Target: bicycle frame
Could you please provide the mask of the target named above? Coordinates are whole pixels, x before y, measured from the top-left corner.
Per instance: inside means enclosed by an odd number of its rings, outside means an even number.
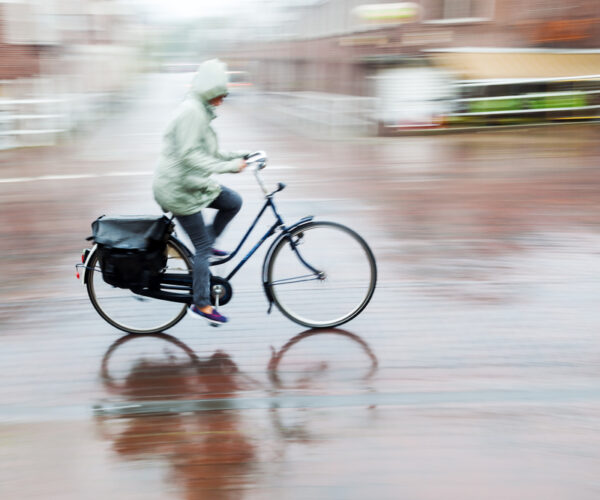
[[[282,234],[287,234],[291,228],[285,227],[284,221],[277,211],[271,195],[267,197],[266,201],[244,236],[234,251],[228,257],[214,261],[209,264],[211,266],[219,265],[227,262],[233,259],[246,241],[260,219],[267,209],[271,208],[275,217],[276,221],[245,256],[240,261],[236,266],[225,278],[228,281],[236,274],[257,250],[261,247],[264,242],[276,232],[278,228],[282,228]],[[297,250],[295,245],[292,241],[291,243],[300,260],[312,271],[318,273],[318,271],[308,264],[304,260]],[[301,223],[308,222],[314,218],[311,216],[307,216],[296,223],[291,227],[294,227]]]
[[[313,216],[304,217],[287,228],[282,218],[278,212],[273,199],[274,194],[286,187],[280,183],[278,189],[271,193],[266,195],[266,201],[234,251],[226,257],[209,263],[211,267],[223,264],[235,258],[265,212],[271,208],[275,217],[275,222],[224,279],[229,282],[262,245],[268,239],[280,228],[282,232],[280,237],[288,237],[292,248],[302,263],[312,272],[319,276],[319,271],[306,262],[298,250],[296,244],[289,236],[290,231],[300,225],[313,220]],[[132,290],[136,294],[169,301],[191,303],[192,299],[192,294],[170,293],[162,288],[183,291],[191,289],[192,281],[190,274],[181,274],[175,273],[164,275],[161,281],[161,288],[157,289]],[[265,292],[270,303],[272,298],[265,282]]]
[[[354,318],[361,313],[369,302],[375,289],[377,273],[375,258],[366,241],[352,229],[333,221],[314,221],[312,216],[305,217],[288,226],[279,213],[273,197],[286,186],[281,183],[270,193],[259,175],[267,160],[265,153],[257,152],[247,158],[249,164],[255,166],[254,172],[256,179],[264,194],[264,203],[230,255],[212,260],[202,253],[195,264],[207,267],[233,262],[231,266],[222,266],[220,275],[209,272],[210,280],[209,288],[210,302],[218,308],[231,300],[234,294],[230,281],[266,241],[272,238],[262,258],[262,283],[270,314],[273,304],[290,320],[309,328],[327,328],[340,325]],[[93,306],[106,321],[120,330],[135,334],[160,332],[177,324],[186,314],[186,306],[193,303],[193,250],[177,238],[171,229],[162,256],[161,269],[146,269],[149,278],[136,287],[125,286],[134,282],[124,283],[113,292],[103,284],[104,277],[100,273],[106,270],[109,262],[102,262],[101,245],[97,244],[82,253],[82,263],[76,265],[78,271],[84,268],[83,281]],[[267,229],[252,245],[248,240],[267,210],[272,211],[275,221],[266,222]],[[328,238],[338,243],[337,248],[354,252],[342,260],[339,253],[325,254],[331,248]],[[333,307],[312,307],[304,296],[324,304],[341,297]],[[143,297],[175,303],[177,307],[158,307]],[[347,268],[358,268],[359,274],[346,285]],[[115,299],[127,299],[130,307],[114,308]],[[250,249],[245,255],[241,255],[244,244]],[[348,298],[342,296],[347,288],[351,289]],[[128,274],[128,270],[123,268],[123,275]],[[138,309],[141,320],[137,321]]]

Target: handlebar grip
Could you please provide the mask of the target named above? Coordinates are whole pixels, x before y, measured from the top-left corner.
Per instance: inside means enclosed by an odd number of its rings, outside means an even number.
[[[256,156],[257,157],[259,157],[264,155],[264,153],[260,151],[254,151],[256,152],[249,153],[244,156],[244,159],[249,159]]]

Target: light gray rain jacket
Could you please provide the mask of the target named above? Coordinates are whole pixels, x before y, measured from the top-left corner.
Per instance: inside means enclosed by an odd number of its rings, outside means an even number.
[[[153,191],[155,200],[164,211],[169,211],[176,215],[188,215],[196,213],[207,206],[220,194],[221,188],[214,178],[213,174],[238,172],[245,152],[236,152],[228,153],[219,151],[217,137],[210,123],[216,116],[209,102],[213,98],[227,94],[227,76],[225,64],[217,60],[210,60],[201,64],[194,78],[190,94],[178,108],[164,135],[162,153],[153,179]]]

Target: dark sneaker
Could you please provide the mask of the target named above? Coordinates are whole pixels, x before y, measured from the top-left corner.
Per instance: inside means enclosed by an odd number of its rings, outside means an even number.
[[[207,320],[211,326],[219,326],[229,321],[224,315],[221,315],[214,307],[211,313],[206,313],[197,308],[194,304],[188,308],[188,314],[189,314],[197,318],[203,318]]]
[[[229,255],[229,253],[225,251],[214,248],[211,248],[211,255],[215,257],[225,257]]]

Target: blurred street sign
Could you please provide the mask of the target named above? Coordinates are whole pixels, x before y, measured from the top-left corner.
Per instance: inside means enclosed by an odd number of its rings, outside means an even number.
[[[412,2],[403,2],[399,3],[375,4],[366,4],[355,7],[352,12],[360,21],[375,24],[396,24],[406,22],[412,22],[417,19],[419,12],[419,5]]]

